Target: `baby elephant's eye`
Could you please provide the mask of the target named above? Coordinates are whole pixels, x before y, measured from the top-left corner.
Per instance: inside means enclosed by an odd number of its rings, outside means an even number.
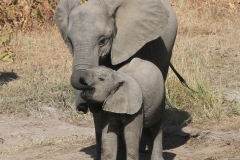
[[[99,77],[97,78],[101,81],[102,81],[106,80],[102,77]]]

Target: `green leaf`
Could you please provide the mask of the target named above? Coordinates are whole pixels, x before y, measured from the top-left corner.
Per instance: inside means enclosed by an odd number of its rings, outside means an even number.
[[[0,35],[0,44],[5,43],[9,41],[10,41],[11,36],[11,32],[7,31],[3,31]]]
[[[35,9],[31,12],[31,16],[34,18],[39,18],[39,11],[36,9]]]
[[[13,53],[13,48],[9,48],[9,50],[8,51],[12,53]]]
[[[13,62],[13,61],[12,57],[8,54],[6,55],[1,59],[4,61],[9,62]]]
[[[0,59],[4,59],[3,58],[8,55],[8,53],[7,52],[3,52],[0,57]]]

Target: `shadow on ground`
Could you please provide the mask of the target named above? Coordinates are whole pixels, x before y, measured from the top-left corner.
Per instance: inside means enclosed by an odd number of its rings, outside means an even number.
[[[92,146],[87,147],[79,151],[80,152],[86,152],[84,153],[91,156],[91,158],[96,159],[96,145],[92,145]],[[176,154],[175,153],[167,152],[163,152],[163,154],[164,160],[173,160],[176,156]],[[151,155],[148,153],[140,153],[140,160],[151,160]],[[122,153],[120,153],[118,156],[117,160],[123,160],[127,159],[125,157],[125,153],[120,154]]]
[[[4,84],[8,84],[7,83],[14,80],[18,78],[18,75],[16,73],[12,72],[0,72],[0,86]]]
[[[186,126],[190,121],[191,123],[191,118],[189,114],[185,111],[180,110],[173,108],[167,108],[165,114],[165,120],[163,126],[163,149],[168,151],[163,151],[163,156],[165,160],[172,160],[176,157],[176,153],[172,153],[168,150],[173,149],[179,147],[184,144],[189,140],[190,136],[189,134],[182,131],[182,128]],[[80,150],[80,152],[84,152],[89,155],[94,159],[96,158],[96,145],[92,145],[92,146],[87,147]],[[140,160],[150,160],[151,158],[149,153],[140,153]],[[125,153],[124,149],[123,149],[118,152],[118,160],[124,160],[125,158]]]
[[[163,149],[166,150],[173,149],[185,144],[189,139],[190,138],[189,133],[186,133],[182,131],[182,128],[187,126],[192,120],[192,119],[189,113],[185,111],[181,110],[171,107],[170,107],[165,110],[165,115],[163,125]]]

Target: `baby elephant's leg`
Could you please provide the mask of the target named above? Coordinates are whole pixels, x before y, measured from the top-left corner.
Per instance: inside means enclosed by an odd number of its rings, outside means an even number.
[[[143,119],[142,111],[140,108],[140,111],[133,115],[123,115],[123,123],[125,127],[124,130],[124,134],[126,146],[126,152],[127,160],[138,160],[139,158],[139,148],[141,133],[142,129]]]
[[[117,119],[116,121],[115,116],[112,116],[110,112],[109,114],[104,114],[103,117],[103,122],[102,139],[102,154],[101,159],[104,160],[116,160],[117,156],[117,148],[118,144],[117,140],[118,136],[118,128],[119,130]]]
[[[151,160],[163,160],[163,156],[162,152],[163,154],[162,141],[162,126],[160,122],[151,127],[151,131],[153,139],[153,147],[152,151]]]

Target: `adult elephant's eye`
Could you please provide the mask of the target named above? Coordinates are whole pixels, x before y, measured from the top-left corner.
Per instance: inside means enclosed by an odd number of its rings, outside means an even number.
[[[105,45],[106,41],[106,39],[103,35],[99,40],[98,44],[100,45],[98,46],[102,46],[101,47]]]
[[[73,50],[73,44],[70,38],[67,38],[67,42],[69,43]]]

